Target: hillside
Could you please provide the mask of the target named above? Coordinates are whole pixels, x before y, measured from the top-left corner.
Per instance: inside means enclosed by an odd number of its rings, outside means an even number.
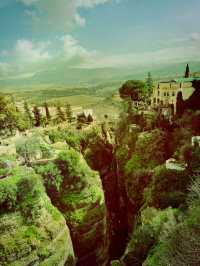
[[[155,80],[156,79],[167,79],[173,77],[178,77],[183,75],[183,70],[187,62],[181,62],[183,63],[163,64],[161,65],[157,64],[145,65],[141,65],[129,68],[98,68],[94,69],[78,68],[70,68],[64,65],[60,66],[59,68],[47,70],[35,73],[30,77],[25,79],[21,78],[4,79],[0,79],[0,88],[9,87],[18,87],[22,86],[32,87],[36,85],[42,85],[49,84],[54,86],[60,85],[81,86],[86,87],[89,85],[96,85],[103,82],[116,82],[123,81],[129,79],[145,79],[148,72],[151,72]],[[200,62],[196,61],[197,62],[190,62],[192,72],[197,72],[200,68]]]

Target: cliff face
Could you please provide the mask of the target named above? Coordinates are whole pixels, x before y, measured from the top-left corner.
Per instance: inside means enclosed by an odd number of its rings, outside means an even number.
[[[54,162],[54,165],[62,178],[62,181],[60,185],[59,192],[55,193],[52,189],[48,189],[48,193],[51,198],[53,203],[63,214],[70,229],[75,253],[78,258],[78,262],[77,265],[89,265],[102,266],[107,264],[109,258],[108,253],[108,243],[109,245],[107,229],[107,212],[101,180],[98,173],[91,170],[85,161],[79,153],[72,149],[67,151],[62,152]],[[50,174],[44,171],[43,170],[43,176]]]
[[[61,265],[75,265],[75,261],[72,243],[68,227],[66,225],[65,220],[61,213],[52,205],[44,189],[39,176],[35,174],[33,170],[29,168],[21,167],[13,169],[11,174],[0,181],[0,261],[0,265],[11,265],[15,266],[38,265],[46,266]]]

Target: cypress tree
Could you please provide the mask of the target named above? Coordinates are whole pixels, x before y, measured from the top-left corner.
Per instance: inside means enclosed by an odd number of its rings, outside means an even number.
[[[24,102],[24,109],[26,117],[27,117],[31,127],[33,126],[33,118],[31,114],[31,111],[30,110],[27,102]]]
[[[146,81],[147,91],[149,96],[152,94],[153,90],[153,80],[150,72],[148,72],[148,76]]]
[[[42,122],[42,117],[39,109],[36,105],[35,107],[34,105],[33,114],[34,112],[35,124],[34,123],[35,127],[40,127]]]
[[[87,120],[88,123],[92,123],[93,122],[93,118],[91,114],[89,114]]]
[[[190,71],[188,63],[186,66],[185,77],[185,78],[189,78],[190,76]]]
[[[184,112],[184,102],[183,98],[182,93],[180,90],[177,95],[176,108],[176,115],[179,117],[181,117]]]
[[[48,122],[51,120],[51,117],[49,109],[47,102],[45,102],[44,107],[45,107],[46,119]]]
[[[56,117],[57,123],[61,123],[67,120],[66,119],[66,118],[64,113],[61,108],[62,107],[58,105],[57,108],[57,119]]]
[[[71,106],[68,102],[66,105],[66,110],[65,108],[67,120],[70,124],[73,120],[73,113],[71,107]]]

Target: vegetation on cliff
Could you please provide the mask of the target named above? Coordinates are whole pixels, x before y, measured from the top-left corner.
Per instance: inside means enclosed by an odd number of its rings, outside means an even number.
[[[45,192],[41,177],[36,174],[33,169],[25,167],[15,167],[7,176],[0,180],[0,230],[1,234],[0,241],[0,249],[1,265],[23,265],[25,266],[30,264],[49,265],[57,265],[61,264],[74,265],[75,260],[74,253],[69,230],[62,215],[51,203]]]

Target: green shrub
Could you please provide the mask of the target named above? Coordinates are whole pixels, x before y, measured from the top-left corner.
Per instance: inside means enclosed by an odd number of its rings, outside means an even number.
[[[165,238],[160,238],[160,240],[154,248],[149,253],[147,258],[143,266],[152,266],[156,265],[161,266],[166,266],[170,265],[175,266],[185,266],[200,265],[200,232],[199,228],[200,220],[200,210],[199,206],[200,200],[200,180],[198,176],[192,182],[189,189],[188,201],[187,201],[189,208],[182,220],[169,230]]]
[[[54,163],[50,162],[44,165],[38,166],[35,168],[37,173],[41,175],[43,177],[45,188],[46,186],[47,190],[53,190],[59,192],[61,188],[61,185],[63,181],[63,177],[60,172],[60,171],[56,166]]]
[[[35,207],[37,204],[41,194],[45,191],[42,185],[40,177],[35,174],[34,171],[24,167],[18,167],[13,169],[8,177],[4,179],[0,180],[0,208],[2,212],[18,210],[20,209],[24,214],[26,218],[30,218],[35,210]]]
[[[179,212],[178,210],[174,210],[170,208],[162,211],[152,208],[145,209],[142,214],[142,224],[137,226],[132,235],[124,255],[122,259],[126,266],[138,265],[142,265],[146,258],[149,252],[159,241],[163,236],[163,235],[168,233],[168,231],[175,227]]]
[[[191,207],[195,206],[199,206],[200,204],[200,176],[198,176],[192,180],[192,183],[189,188],[189,193],[187,199],[188,205]]]
[[[200,210],[199,206],[190,210],[187,216],[183,221],[175,226],[169,233],[167,238],[160,241],[155,247],[149,254],[143,266],[152,266],[156,265],[161,266],[169,266],[167,265],[176,266],[185,266],[200,265],[200,232],[199,228],[200,220]]]
[[[29,164],[31,161],[39,158],[40,157],[43,158],[49,158],[54,155],[53,154],[52,151],[50,147],[42,138],[42,136],[38,135],[35,134],[35,135],[27,137],[25,137],[16,142],[16,150],[19,155],[24,158],[25,163]],[[38,153],[39,155],[39,157],[38,157]]]
[[[136,143],[135,148],[135,152],[134,154],[138,156],[141,167],[147,168],[146,167],[153,169],[151,168],[153,168],[158,165],[163,163],[166,159],[168,157],[167,146],[167,136],[165,132],[157,129],[147,133],[145,132],[140,135]]]
[[[141,207],[143,203],[143,193],[145,188],[149,183],[151,179],[152,173],[148,170],[143,170],[145,169],[139,170],[134,170],[134,165],[132,170],[129,164],[126,169],[126,181],[125,179],[126,186],[126,190],[128,198],[131,201],[135,208],[136,209],[131,211],[137,212]]]
[[[15,160],[17,159],[13,156],[9,156],[3,155],[5,156],[1,156],[0,159],[0,179],[3,178],[4,178],[9,175],[10,171],[11,173],[12,168],[15,164]]]
[[[17,186],[14,179],[13,181],[12,178],[6,178],[8,179],[4,179],[0,180],[0,211],[8,211],[14,209],[17,205]]]
[[[152,179],[148,186],[145,190],[144,195],[145,200],[145,204],[150,206],[154,206],[158,208],[162,208],[162,209],[170,206],[175,207],[175,208],[180,206],[180,204],[184,204],[186,198],[187,188],[188,185],[190,181],[190,179],[186,171],[167,170],[165,166],[157,166],[159,167],[155,168],[154,173],[152,177]]]

